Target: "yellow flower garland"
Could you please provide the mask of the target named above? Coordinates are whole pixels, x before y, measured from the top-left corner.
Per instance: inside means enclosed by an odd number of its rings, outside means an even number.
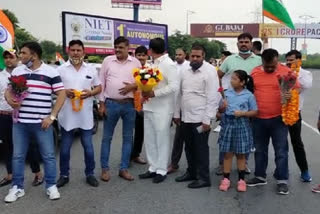
[[[295,124],[298,121],[299,117],[299,93],[298,89],[292,89],[291,92],[291,98],[288,102],[287,104],[283,104],[282,107],[282,119],[285,124],[291,126]],[[298,78],[300,70],[301,64],[302,64],[300,60],[293,64],[292,63],[291,69],[294,71]]]
[[[78,112],[82,110],[83,106],[83,99],[81,99],[81,96],[82,92],[77,90],[73,90],[74,94],[74,98],[71,99],[72,106],[72,110],[76,112]],[[79,100],[79,105],[80,106],[76,107],[76,101]]]

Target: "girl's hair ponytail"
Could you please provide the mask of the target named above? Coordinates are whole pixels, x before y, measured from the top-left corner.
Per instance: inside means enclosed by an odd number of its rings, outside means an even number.
[[[254,85],[253,78],[244,71],[242,70],[237,70],[233,72],[239,77],[240,81],[244,81],[245,85],[244,83],[245,87],[251,92],[254,93]]]

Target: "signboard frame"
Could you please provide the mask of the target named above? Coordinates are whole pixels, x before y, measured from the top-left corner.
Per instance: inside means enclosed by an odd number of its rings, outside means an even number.
[[[147,22],[134,22],[136,21],[122,19],[109,17],[96,15],[79,13],[71,12],[67,11],[63,11],[62,14],[62,30],[63,48],[64,52],[67,52],[68,43],[67,38],[67,33],[66,18],[68,15],[79,16],[83,16],[100,19],[112,20],[113,22],[113,28],[115,25],[115,23],[119,23],[123,22],[124,23],[128,23],[132,25],[147,25],[155,28],[159,27],[163,28],[164,34],[164,38],[166,46],[166,50],[168,50],[168,26],[164,24],[153,23]],[[90,52],[89,54],[101,55],[114,54],[114,47],[110,48],[109,53],[105,47],[106,52],[101,54],[94,52],[96,53],[92,53]],[[113,31],[113,38],[116,34],[114,28]],[[91,47],[88,46],[84,46],[87,50]],[[135,48],[130,48],[130,51],[133,52]],[[139,45],[144,45],[142,44],[136,44]],[[112,43],[113,45],[113,40]]]
[[[293,30],[282,24],[274,23],[266,23],[264,24],[260,24],[260,28],[259,32],[260,36],[265,36],[269,38],[301,38],[316,39],[320,39],[320,24],[316,23],[304,24],[300,23],[296,23],[295,25],[296,29]]]
[[[111,3],[114,4],[131,4],[148,5],[157,5],[161,6],[162,4],[162,0],[135,0],[137,1],[131,0],[111,0]]]

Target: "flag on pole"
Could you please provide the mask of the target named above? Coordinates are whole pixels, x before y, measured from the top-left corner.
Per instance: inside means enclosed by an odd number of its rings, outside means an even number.
[[[1,9],[0,10],[0,69],[4,69],[5,65],[4,66],[4,61],[2,55],[5,50],[11,49],[13,48],[14,38],[14,29],[13,25],[9,19]]]
[[[263,15],[277,22],[284,24],[288,27],[292,29],[295,29],[294,25],[290,17],[290,16],[281,0],[263,0]]]
[[[57,60],[60,64],[61,65],[65,63],[65,61],[62,56],[59,52],[56,52],[56,62]]]

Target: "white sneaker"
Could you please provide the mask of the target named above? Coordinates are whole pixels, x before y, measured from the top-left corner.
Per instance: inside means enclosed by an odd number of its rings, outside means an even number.
[[[9,203],[14,202],[19,198],[24,196],[25,194],[24,190],[22,189],[18,189],[18,188],[16,185],[12,187],[9,191],[8,195],[6,196],[4,200],[5,200],[5,202]]]
[[[219,125],[212,131],[219,133],[221,130],[221,126]]]
[[[56,185],[54,185],[50,187],[46,190],[48,191],[46,192],[49,197],[50,200],[56,200],[60,198],[60,193],[59,193],[57,188]]]

